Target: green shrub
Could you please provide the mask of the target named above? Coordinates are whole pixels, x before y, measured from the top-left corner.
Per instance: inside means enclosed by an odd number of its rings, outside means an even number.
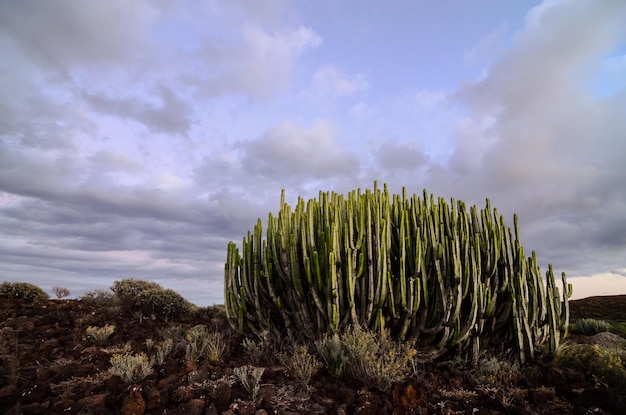
[[[230,329],[227,319],[224,305],[212,305],[210,306],[202,307],[198,307],[193,313],[192,318],[203,321],[208,321],[211,327],[221,331],[225,330]]]
[[[626,322],[614,322],[616,323],[611,323],[610,328],[610,332],[611,332],[624,338],[626,338]]]
[[[29,283],[17,282],[3,282],[0,286],[0,298],[7,299],[21,299],[30,301],[34,303],[41,303],[47,301],[49,298],[48,294],[43,291],[40,287]]]
[[[114,281],[114,282],[110,289],[119,299],[123,307],[128,311],[138,311],[138,307],[139,295],[144,291],[151,289],[163,289],[160,285],[154,282],[130,278],[119,280]]]
[[[118,298],[125,311],[130,312],[139,312],[145,315],[152,315],[169,320],[178,319],[187,315],[191,312],[192,305],[179,294],[173,290],[169,289],[165,289],[160,285],[154,282],[130,278],[121,280],[115,281],[111,289]]]
[[[626,387],[626,350],[621,349],[604,347],[599,345],[579,344],[565,345],[558,353],[555,361],[559,366],[572,368],[581,370],[592,380],[600,384],[617,387]]]
[[[515,383],[515,379],[521,376],[520,368],[517,362],[511,360],[506,358],[500,358],[496,356],[488,356],[480,359],[476,367],[472,368],[470,372],[474,380],[477,384],[492,387],[510,388]]]
[[[578,320],[572,325],[571,330],[574,333],[580,333],[586,335],[594,335],[602,332],[606,332],[610,330],[610,325],[607,321],[603,320],[596,319],[590,318],[583,318]]]
[[[329,373],[336,378],[342,378],[346,372],[350,363],[348,354],[343,342],[337,333],[332,335],[326,335],[321,339],[315,342],[318,353],[322,359]]]
[[[138,293],[136,300],[136,308],[142,313],[146,315],[152,315],[163,318],[167,321],[179,319],[189,314],[191,308],[191,304],[175,291],[170,289],[156,288],[149,288]]]
[[[112,366],[108,369],[110,373],[118,376],[128,383],[136,383],[153,373],[152,364],[148,358],[144,353],[133,354],[129,353],[122,354],[115,354],[111,357],[110,362]]]

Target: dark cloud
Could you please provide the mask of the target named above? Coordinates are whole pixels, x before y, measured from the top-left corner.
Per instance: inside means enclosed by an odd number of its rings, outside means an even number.
[[[397,142],[392,140],[388,140],[380,145],[377,154],[378,161],[383,169],[398,170],[416,170],[425,166],[428,161],[427,157],[420,151],[407,144]]]
[[[192,109],[184,100],[169,88],[163,86],[156,88],[149,100],[145,97],[113,98],[107,96],[88,93],[84,93],[83,97],[90,106],[97,111],[124,119],[130,119],[138,122],[146,126],[150,132],[168,134],[186,134],[191,126],[191,119]]]
[[[113,0],[101,4],[77,3],[70,0],[60,0],[53,3],[27,0],[17,2],[6,0],[1,2],[0,31],[11,39],[33,60],[66,76],[70,75],[69,70],[73,64],[87,64],[95,66],[120,62],[129,57],[145,36],[143,32],[148,19],[159,12],[154,6],[155,2],[128,3],[123,1]]]

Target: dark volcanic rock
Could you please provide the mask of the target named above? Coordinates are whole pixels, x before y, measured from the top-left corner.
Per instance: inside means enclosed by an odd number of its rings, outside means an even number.
[[[538,363],[521,377],[510,375],[510,385],[489,386],[477,384],[470,370],[463,371],[446,362],[423,365],[420,374],[395,385],[389,393],[365,387],[359,379],[332,379],[324,369],[316,375],[307,391],[297,390],[284,367],[266,367],[256,402],[252,402],[249,393],[234,374],[234,369],[247,364],[240,337],[229,331],[227,359],[209,366],[204,359],[194,362],[185,359],[187,345],[186,330],[197,324],[227,329],[225,322],[216,323],[208,319],[182,322],[144,321],[115,309],[101,309],[72,300],[50,301],[43,306],[9,301],[0,304],[0,414],[125,414],[205,414],[209,415],[326,414],[464,414],[621,414],[626,413],[625,390],[596,386],[582,371],[559,367],[552,363]],[[148,351],[146,338],[158,342],[170,338],[174,343],[173,350],[162,365],[154,367],[155,372],[134,386],[108,372],[112,355],[123,352],[154,354],[154,349]],[[572,302],[572,312],[583,317],[587,311],[606,319],[626,299],[622,296],[588,300],[580,303]],[[116,325],[115,334],[100,344],[85,335],[87,326],[103,327],[106,323]],[[590,342],[591,338],[574,337],[569,341]]]

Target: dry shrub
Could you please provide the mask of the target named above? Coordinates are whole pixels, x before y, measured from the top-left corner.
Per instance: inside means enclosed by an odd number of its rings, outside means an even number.
[[[317,348],[332,375],[339,377],[349,373],[356,380],[363,382],[366,386],[376,388],[386,392],[390,390],[393,383],[403,380],[408,372],[408,364],[415,355],[416,351],[412,348],[412,344],[407,342],[394,342],[387,331],[379,334],[356,327],[351,327],[340,336],[326,337],[316,343]]]
[[[315,356],[309,353],[308,347],[304,345],[296,346],[290,353],[279,353],[277,357],[282,364],[287,367],[290,376],[294,378],[301,387],[306,387],[317,370],[322,366]]]
[[[118,376],[128,383],[136,383],[153,373],[152,364],[145,353],[132,354],[128,353],[122,354],[115,354],[111,357],[110,362],[112,366],[108,369],[110,373]]]
[[[162,365],[165,361],[166,357],[170,354],[173,348],[173,339],[166,339],[156,345],[156,353],[154,358],[154,362],[158,365]]]
[[[210,331],[203,325],[196,325],[187,331],[186,338],[188,342],[186,353],[186,359],[196,361],[204,357],[211,363],[219,362],[226,351],[226,341],[222,332]]]
[[[98,343],[103,343],[107,339],[114,333],[116,328],[115,325],[108,324],[102,327],[90,326],[86,327],[86,334],[94,339]]]
[[[71,293],[69,289],[65,287],[55,286],[51,288],[53,292],[59,300],[70,295]]]
[[[244,387],[248,392],[253,400],[256,400],[260,387],[260,381],[265,369],[263,368],[247,365],[249,366],[245,366],[234,368],[233,372],[239,379]]]

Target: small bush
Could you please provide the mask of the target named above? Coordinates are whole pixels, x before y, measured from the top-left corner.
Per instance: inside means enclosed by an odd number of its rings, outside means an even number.
[[[626,387],[626,351],[622,349],[603,347],[599,345],[577,344],[564,346],[559,352],[555,361],[559,366],[572,368],[581,370],[592,380],[600,384],[617,387]]]
[[[388,332],[378,335],[372,332],[364,330],[358,327],[351,327],[340,336],[327,337],[317,342],[316,346],[327,366],[330,373],[338,377],[349,373],[354,379],[364,383],[367,387],[374,387],[386,392],[390,389],[393,383],[404,379],[408,371],[408,364],[414,356],[416,352],[410,343],[399,343],[392,340]]]
[[[345,332],[342,339],[345,346],[350,364],[349,368],[353,377],[364,382],[369,387],[374,387],[386,392],[390,389],[393,383],[404,379],[408,369],[408,363],[414,356],[416,352],[409,343],[399,343],[392,340],[389,333],[385,332],[380,335],[355,327]]]
[[[580,333],[588,336],[593,335],[610,330],[610,325],[607,321],[603,320],[596,319],[590,318],[584,318],[576,321],[571,327],[571,331],[575,333]]]
[[[141,313],[148,315],[152,315],[163,318],[165,321],[182,318],[190,312],[191,308],[191,304],[175,291],[170,289],[156,288],[149,288],[142,291],[137,295],[136,302],[136,306]]]
[[[290,353],[278,353],[278,359],[283,365],[287,367],[290,376],[296,380],[300,386],[305,387],[308,385],[312,377],[321,365],[314,355],[309,353],[307,346],[303,345],[294,348]]]
[[[500,358],[496,356],[489,356],[479,359],[478,364],[471,371],[472,377],[477,384],[492,387],[497,387],[508,388],[515,384],[516,379],[521,375],[519,364],[515,361],[504,358]]]
[[[321,357],[330,375],[336,378],[342,378],[349,367],[349,356],[342,340],[337,334],[331,335],[326,335],[315,343],[318,353]]]
[[[84,303],[84,304],[103,308],[107,307],[111,307],[116,305],[117,300],[115,296],[111,291],[99,289],[85,292],[78,300]]]
[[[123,308],[129,311],[137,311],[139,307],[138,306],[139,295],[144,291],[151,289],[163,289],[160,285],[154,282],[130,278],[128,279],[116,280],[110,288],[113,293],[117,296],[121,303]]]
[[[166,321],[181,318],[189,314],[192,309],[192,305],[179,294],[173,290],[169,289],[165,289],[160,285],[154,282],[130,278],[121,280],[115,281],[111,289],[118,298],[124,310],[128,312],[139,312],[145,315],[151,315],[165,319]]]
[[[215,331],[209,331],[204,325],[196,325],[187,332],[186,338],[188,342],[186,353],[186,359],[196,361],[204,357],[211,363],[219,362],[226,350],[226,342],[222,333]]]
[[[208,321],[210,326],[215,329],[221,331],[226,330],[230,328],[227,319],[224,305],[211,305],[213,306],[201,307],[197,307],[193,313],[193,318],[199,320],[204,321]]]
[[[61,299],[70,295],[71,293],[69,289],[65,287],[55,286],[51,288],[53,292],[56,295],[57,299]]]
[[[269,335],[269,331],[263,331],[258,337],[258,341],[250,338],[244,338],[242,341],[242,346],[248,359],[251,364],[257,365],[261,364],[264,357],[268,352],[270,348],[271,344]]]
[[[165,361],[166,357],[169,355],[173,348],[173,339],[165,339],[156,346],[156,352],[154,360],[157,365],[162,365]]]
[[[263,368],[252,366],[244,366],[238,367],[233,370],[234,374],[238,377],[244,387],[248,392],[253,400],[255,401],[257,397],[260,387],[260,381],[265,369]]]
[[[86,334],[92,337],[96,342],[101,343],[107,339],[114,333],[116,328],[115,325],[106,325],[102,327],[88,326],[86,329]]]
[[[148,358],[144,353],[133,354],[127,353],[122,354],[115,354],[111,357],[110,362],[112,366],[109,368],[109,372],[120,377],[124,381],[128,383],[136,383],[153,373],[152,364]]]
[[[30,283],[16,282],[3,282],[0,286],[0,298],[7,299],[21,299],[30,301],[34,303],[41,303],[49,300],[49,296],[39,287]]]

